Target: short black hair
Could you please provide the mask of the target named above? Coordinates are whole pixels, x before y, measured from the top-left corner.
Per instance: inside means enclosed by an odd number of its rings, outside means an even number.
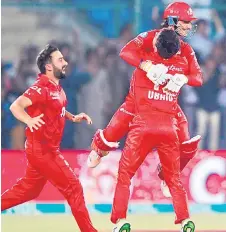
[[[51,61],[50,58],[51,60],[51,54],[56,51],[58,51],[60,50],[56,47],[52,45],[48,45],[50,44],[46,45],[44,49],[39,53],[36,59],[36,62],[39,69],[42,74],[45,74],[46,72],[46,70],[45,65]]]
[[[168,59],[170,58],[178,52],[180,48],[180,41],[179,37],[175,31],[170,29],[163,29],[160,33],[157,39],[156,44],[157,50],[160,56],[166,59]]]

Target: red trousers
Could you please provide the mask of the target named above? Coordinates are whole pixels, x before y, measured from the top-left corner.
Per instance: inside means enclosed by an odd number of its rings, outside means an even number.
[[[128,107],[128,106],[132,105],[125,102],[120,107],[113,116],[111,120],[107,126],[103,131],[105,139],[110,142],[116,142],[118,141],[129,132],[129,125],[132,121],[135,115],[132,110]],[[177,117],[177,124],[178,128],[177,132],[179,140],[180,144],[181,143],[190,139],[190,135],[188,129],[188,123],[184,114],[182,110],[181,109],[180,116],[181,117]],[[180,167],[181,171],[182,171],[189,161],[194,157],[195,153],[192,154],[188,156],[184,152],[180,150]]]
[[[63,195],[66,199],[71,208],[72,213],[81,231],[84,232],[97,231],[93,226],[90,219],[85,203],[83,194],[83,190],[80,182],[67,162],[61,154],[58,149],[43,148],[39,142],[26,142],[26,152],[28,163],[25,176],[18,181],[14,186],[3,193],[1,197],[1,209],[2,211],[12,207],[34,199],[39,195],[47,181],[50,181]]]
[[[183,220],[189,218],[186,192],[183,187],[180,178],[180,162],[179,141],[176,129],[174,118],[172,118],[168,115],[164,114],[158,115],[153,114],[152,116],[141,116],[139,115],[135,116],[131,125],[119,164],[118,177],[114,198],[111,220],[115,224],[119,218],[126,218],[129,196],[130,194],[129,189],[132,178],[146,157],[148,153],[150,153],[154,147],[157,148],[163,170],[166,183],[170,190],[172,196],[173,204],[176,215],[175,223],[179,223]]]
[[[111,120],[107,126],[103,131],[105,139],[110,142],[117,142],[124,136],[128,133],[129,129],[129,125],[133,118],[135,114],[132,113],[128,111],[126,111],[124,106],[126,106],[125,102],[124,105],[123,103],[117,111],[116,111]]]

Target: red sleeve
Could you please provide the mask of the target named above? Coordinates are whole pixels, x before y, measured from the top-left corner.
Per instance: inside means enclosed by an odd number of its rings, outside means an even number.
[[[154,30],[154,31],[145,32],[140,34],[135,38],[126,44],[122,49],[119,54],[121,58],[129,64],[136,67],[139,67],[140,63],[144,60],[144,53],[145,53],[149,50],[153,50],[153,39],[157,31],[158,30]],[[149,53],[149,57],[151,54],[152,53]]]
[[[44,87],[36,85],[34,85],[32,86],[24,92],[23,96],[27,97],[28,98],[32,101],[32,104],[40,103],[44,103],[46,100],[46,89]]]
[[[186,58],[188,62],[188,76],[187,74],[188,80],[188,85],[193,86],[201,86],[203,83],[203,74],[199,65],[196,58],[195,53],[191,46],[189,44],[185,43],[184,42],[184,47],[182,51],[182,56],[183,54]]]

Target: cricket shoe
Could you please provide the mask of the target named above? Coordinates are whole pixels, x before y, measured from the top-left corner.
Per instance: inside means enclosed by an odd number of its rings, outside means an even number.
[[[183,220],[181,224],[182,228],[181,227],[181,232],[195,232],[195,226],[194,222],[189,219],[184,219],[186,220]]]
[[[163,194],[166,198],[171,198],[172,197],[170,191],[169,192],[169,187],[167,185],[165,181],[161,181],[161,190]]]
[[[124,219],[119,219],[119,220],[116,225],[113,229],[112,232],[130,232],[131,230],[131,226],[129,222],[128,222]]]
[[[96,151],[92,150],[89,155],[87,161],[87,166],[90,168],[94,168],[101,162],[101,158]]]

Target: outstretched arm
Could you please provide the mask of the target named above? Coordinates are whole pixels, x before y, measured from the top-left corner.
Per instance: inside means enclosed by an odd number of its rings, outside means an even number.
[[[81,122],[82,120],[86,120],[87,122],[87,124],[92,124],[92,120],[91,119],[87,114],[83,113],[77,114],[79,115],[74,115],[67,111],[66,111],[65,115],[67,119],[73,122]]]

